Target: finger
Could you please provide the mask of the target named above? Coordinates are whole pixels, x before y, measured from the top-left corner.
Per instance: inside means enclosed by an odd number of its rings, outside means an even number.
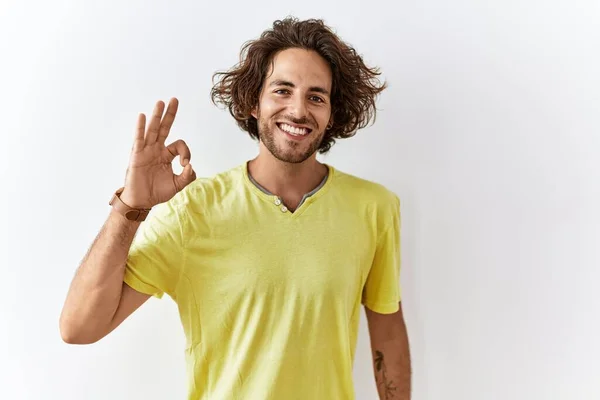
[[[146,120],[145,114],[141,113],[138,116],[135,132],[133,148],[133,152],[137,152],[141,151],[144,147],[144,136]]]
[[[153,144],[156,142],[161,121],[165,106],[164,101],[158,101],[155,106],[148,129],[146,133],[145,142],[146,145]]]
[[[160,125],[158,137],[158,142],[164,144],[172,126],[178,109],[178,103],[179,105],[178,99],[172,98],[169,103],[166,113]]]
[[[173,177],[175,186],[177,191],[181,190],[192,182],[196,179],[196,175],[191,164],[188,163],[183,170],[182,173]]]
[[[172,156],[172,158],[168,161],[172,161],[175,157],[180,156],[180,161],[182,166],[184,166],[184,160],[191,160],[191,153],[189,148],[183,140],[180,139],[167,146],[167,149]]]

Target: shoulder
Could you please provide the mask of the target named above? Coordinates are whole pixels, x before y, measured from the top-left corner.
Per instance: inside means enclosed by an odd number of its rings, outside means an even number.
[[[382,231],[399,222],[400,218],[400,200],[399,196],[383,184],[337,170],[335,170],[334,192],[336,192],[335,200],[337,204],[342,204],[346,205],[360,215],[368,216],[370,223],[375,225],[377,231]]]
[[[380,183],[353,175],[336,169],[335,172],[335,185],[340,193],[357,201],[374,204],[384,208],[393,207],[398,207],[400,202],[399,196],[387,187]]]
[[[241,165],[209,177],[201,177],[196,179],[173,197],[170,202],[173,206],[186,208],[190,211],[202,212],[212,205],[225,203],[228,197],[235,195],[238,191],[233,189],[238,188],[243,184],[243,170]]]

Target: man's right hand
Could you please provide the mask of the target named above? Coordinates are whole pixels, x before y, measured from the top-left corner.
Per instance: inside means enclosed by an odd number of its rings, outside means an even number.
[[[156,205],[170,200],[174,195],[196,179],[196,175],[190,163],[191,153],[186,143],[182,140],[178,140],[165,147],[165,142],[168,136],[177,112],[178,102],[177,98],[171,98],[166,113],[163,118],[165,105],[163,101],[157,101],[151,120],[146,130],[146,117],[142,112],[138,117],[135,138],[125,179],[125,188],[120,197],[125,204],[133,208],[151,208]],[[184,169],[180,175],[173,174],[172,161],[179,155],[181,165]]]

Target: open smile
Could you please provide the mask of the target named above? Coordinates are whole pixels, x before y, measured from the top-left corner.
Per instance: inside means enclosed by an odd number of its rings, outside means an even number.
[[[309,135],[312,131],[312,129],[305,126],[286,123],[282,122],[276,123],[276,124],[280,131],[287,135],[290,138],[296,140],[300,140]]]

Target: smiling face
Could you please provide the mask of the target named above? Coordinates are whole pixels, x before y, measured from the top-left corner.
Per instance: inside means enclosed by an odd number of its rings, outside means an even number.
[[[252,112],[258,123],[258,128],[262,152],[264,147],[276,158],[287,163],[300,163],[310,158],[315,157],[331,118],[331,108],[330,97],[332,82],[331,70],[326,60],[314,51],[292,48],[280,52],[274,57],[271,69],[265,79],[260,95],[258,109]]]

